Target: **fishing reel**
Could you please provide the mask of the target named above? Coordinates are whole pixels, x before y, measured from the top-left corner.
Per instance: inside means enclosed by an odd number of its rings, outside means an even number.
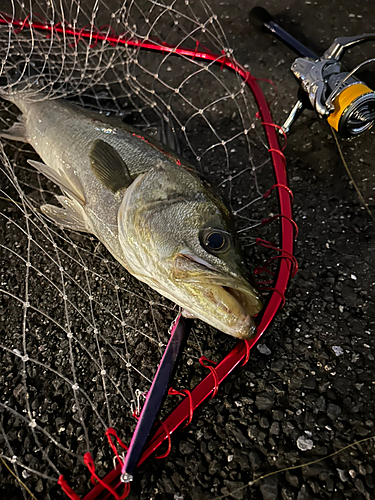
[[[288,133],[292,125],[305,108],[316,110],[320,118],[324,119],[343,137],[350,137],[355,136],[371,128],[375,122],[375,92],[364,83],[353,75],[365,64],[375,61],[375,59],[369,59],[360,64],[350,72],[342,71],[340,60],[344,54],[345,50],[367,41],[375,40],[375,33],[367,33],[357,36],[336,38],[329,48],[319,57],[293,37],[277,24],[269,13],[261,7],[254,7],[250,13],[250,20],[252,24],[272,33],[276,37],[300,56],[292,63],[291,70],[300,84],[299,98],[281,128],[281,133]]]

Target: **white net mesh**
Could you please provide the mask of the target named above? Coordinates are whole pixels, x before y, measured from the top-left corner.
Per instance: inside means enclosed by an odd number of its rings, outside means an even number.
[[[62,229],[45,219],[38,208],[45,203],[55,204],[59,189],[28,165],[27,160],[39,158],[29,145],[3,140],[1,144],[0,247],[1,251],[0,328],[1,395],[0,400],[0,455],[12,472],[32,491],[56,496],[58,475],[64,474],[80,494],[86,491],[88,478],[82,460],[83,453],[91,451],[100,475],[112,469],[112,457],[103,433],[107,427],[114,427],[123,441],[128,442],[135,425],[132,415],[150,385],[168,337],[168,327],[178,311],[176,306],[130,276],[94,237]],[[153,1],[104,2],[48,0],[28,3],[12,2],[1,9],[7,12],[0,27],[1,86],[3,93],[21,82],[33,90],[29,98],[40,99],[39,91],[31,86],[37,79],[44,98],[68,97],[83,106],[120,116],[128,123],[152,133],[159,128],[162,119],[170,123],[182,147],[182,153],[217,188],[235,215],[242,242],[252,266],[262,263],[262,257],[251,250],[256,237],[277,231],[277,224],[269,229],[259,228],[261,220],[278,211],[261,197],[273,184],[271,167],[253,97],[240,78],[219,65],[171,52],[151,52],[139,47],[115,42],[112,38],[152,41],[192,49],[206,47],[218,54],[230,52],[218,20],[205,2],[174,1],[169,4]],[[230,338],[197,321],[181,364],[177,382],[190,389],[204,374],[197,361],[201,354],[219,360],[223,345],[230,345]],[[19,115],[18,109],[2,100],[0,116],[1,128],[8,128]],[[5,473],[5,483],[21,485],[11,474]],[[50,30],[40,29],[40,25],[54,27]]]

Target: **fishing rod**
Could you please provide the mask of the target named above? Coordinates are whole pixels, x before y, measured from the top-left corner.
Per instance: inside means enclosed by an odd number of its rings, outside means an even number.
[[[366,64],[375,62],[375,58],[368,59],[359,64],[350,72],[342,71],[341,60],[346,50],[362,43],[375,40],[375,33],[365,33],[361,35],[336,38],[321,57],[316,54],[297,40],[279,25],[275,21],[266,9],[258,6],[250,11],[249,18],[252,25],[270,33],[295,52],[299,57],[295,59],[291,66],[291,70],[299,83],[298,99],[281,128],[280,132],[284,134],[289,133],[291,127],[305,109],[311,109],[316,111],[319,117],[327,121],[330,126],[343,137],[351,137],[356,136],[371,128],[375,122],[375,92],[367,86],[368,85],[353,75]]]

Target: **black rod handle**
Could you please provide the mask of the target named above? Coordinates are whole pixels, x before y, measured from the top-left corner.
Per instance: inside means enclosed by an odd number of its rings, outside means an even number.
[[[259,6],[256,6],[250,11],[249,16],[250,23],[254,26],[270,32],[283,43],[291,49],[298,55],[302,57],[307,57],[315,60],[319,58],[316,54],[301,43],[276,23],[267,10]]]

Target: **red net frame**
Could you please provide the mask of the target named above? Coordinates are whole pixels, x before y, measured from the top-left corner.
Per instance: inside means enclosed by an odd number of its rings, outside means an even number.
[[[277,312],[285,304],[285,294],[289,280],[296,273],[296,262],[293,254],[296,226],[292,216],[292,193],[288,185],[285,157],[279,143],[277,131],[278,127],[273,121],[268,103],[256,79],[232,57],[228,57],[225,53],[216,54],[205,48],[200,50],[198,40],[195,50],[173,45],[157,40],[127,38],[123,35],[116,35],[113,31],[91,27],[77,30],[68,24],[51,24],[39,20],[35,21],[28,17],[24,19],[15,19],[7,14],[0,13],[0,25],[10,25],[18,30],[31,29],[44,32],[47,37],[54,33],[71,37],[77,45],[81,40],[93,47],[99,42],[105,42],[113,46],[117,45],[132,46],[140,49],[172,54],[207,61],[227,68],[238,74],[250,89],[258,106],[260,119],[264,128],[275,177],[275,183],[264,196],[270,196],[275,189],[279,200],[280,238],[279,248],[270,243],[266,246],[279,252],[278,258],[278,268],[269,297],[261,314],[257,320],[257,334],[253,339],[239,342],[215,367],[210,366],[210,372],[176,407],[155,431],[142,455],[138,467],[148,458],[167,440],[170,445],[170,435],[181,426],[185,426],[186,422],[191,420],[192,412],[206,400],[216,395],[218,387],[237,366],[243,365],[248,361],[251,350],[269,326]],[[129,490],[120,480],[121,468],[120,463],[84,496],[81,500],[108,499],[117,497],[125,498]],[[67,484],[61,476],[59,482],[64,492],[72,499],[80,498]],[[111,491],[122,491],[114,496]]]

